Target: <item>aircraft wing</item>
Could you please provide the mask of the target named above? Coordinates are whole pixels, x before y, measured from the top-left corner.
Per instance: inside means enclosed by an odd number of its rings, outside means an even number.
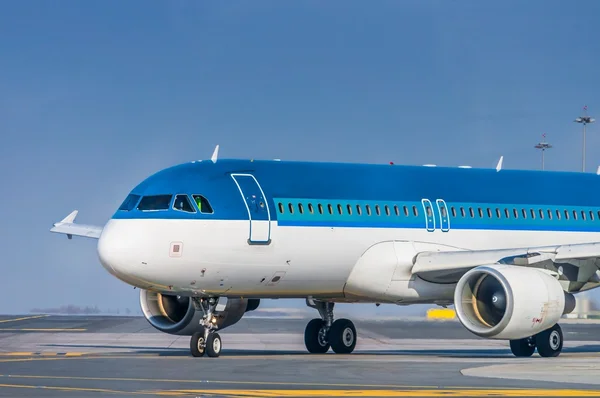
[[[497,250],[479,250],[443,251],[437,252],[429,251],[418,253],[414,261],[412,273],[428,281],[439,283],[455,283],[467,271],[478,266],[496,264],[505,264],[545,269],[558,275],[560,279],[570,282],[581,283],[600,283],[600,242],[592,243],[509,249]]]
[[[67,235],[68,239],[72,239],[72,236],[78,236],[90,238],[99,239],[103,228],[98,226],[79,224],[77,224],[74,222],[79,210],[75,210],[62,220],[54,224],[50,231],[53,232]]]

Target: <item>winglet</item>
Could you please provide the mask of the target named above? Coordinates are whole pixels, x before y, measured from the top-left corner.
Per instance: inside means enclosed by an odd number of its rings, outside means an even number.
[[[503,156],[501,156],[496,167],[496,171],[499,172],[502,168],[503,160]]]
[[[216,145],[215,149],[212,155],[211,160],[214,163],[216,163],[218,158],[219,146],[220,145]]]
[[[595,174],[600,175],[600,166],[598,166],[597,173]]]
[[[67,239],[72,239],[73,236],[79,236],[91,238],[99,239],[103,228],[98,226],[77,224],[74,221],[78,214],[78,210],[74,210],[66,217],[59,222],[53,224],[53,226],[50,230],[51,232],[63,234],[67,235]]]
[[[78,210],[75,210],[72,212],[66,217],[58,223],[56,224],[69,223],[73,223],[78,214]]]

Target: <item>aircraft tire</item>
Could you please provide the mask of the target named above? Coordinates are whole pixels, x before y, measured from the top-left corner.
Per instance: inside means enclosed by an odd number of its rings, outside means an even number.
[[[356,346],[357,336],[356,329],[352,321],[345,319],[337,319],[332,325],[329,332],[329,340],[332,349],[335,353],[344,354],[348,354],[352,352]]]
[[[512,352],[514,356],[519,357],[528,357],[532,356],[535,351],[534,339],[526,338],[524,339],[510,340],[510,347]]]
[[[308,323],[305,330],[304,339],[306,347],[309,352],[314,354],[321,353],[325,353],[329,350],[330,346],[329,342],[324,340],[321,334],[321,330],[325,327],[325,322],[319,318],[315,318]]]
[[[557,357],[562,350],[563,344],[563,334],[561,328],[557,323],[554,326],[536,335],[536,344],[539,355],[543,357]]]
[[[222,347],[222,342],[220,337],[218,333],[214,332],[208,335],[206,347],[206,351],[208,356],[211,357],[217,357],[220,355]]]
[[[204,340],[204,333],[202,332],[196,332],[191,336],[190,343],[190,351],[193,357],[200,357],[204,356],[206,349],[205,351]]]

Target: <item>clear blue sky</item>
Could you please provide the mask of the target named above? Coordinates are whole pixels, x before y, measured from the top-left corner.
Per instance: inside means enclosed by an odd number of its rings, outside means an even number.
[[[220,144],[222,157],[269,158],[420,164],[493,166],[502,154],[507,168],[538,168],[541,160],[533,148],[544,131],[554,147],[547,155],[547,169],[579,171],[581,160],[581,129],[573,121],[585,104],[600,118],[600,27],[600,2],[594,1],[361,1],[111,1],[6,1],[0,2],[0,173],[2,184],[1,231],[2,312],[26,311],[35,306],[56,306],[71,303],[138,309],[138,293],[106,273],[97,260],[94,240],[70,240],[47,232],[51,225],[77,207],[80,222],[104,224],[132,187],[151,173],[173,164],[209,157],[215,144]],[[600,123],[588,129],[588,171],[600,165]]]

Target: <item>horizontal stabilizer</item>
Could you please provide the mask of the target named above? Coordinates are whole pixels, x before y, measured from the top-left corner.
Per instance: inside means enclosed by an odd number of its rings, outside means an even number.
[[[66,234],[69,240],[74,236],[78,236],[90,238],[99,239],[103,228],[98,226],[79,224],[77,224],[74,222],[79,210],[75,210],[69,214],[69,215],[59,222],[54,224],[50,231],[55,233]]]

